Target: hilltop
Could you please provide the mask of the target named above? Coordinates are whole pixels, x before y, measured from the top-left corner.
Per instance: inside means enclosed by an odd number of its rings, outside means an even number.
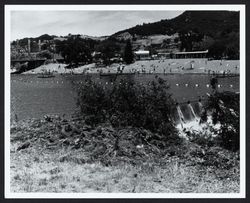
[[[219,33],[223,34],[223,32],[239,32],[239,12],[223,11],[186,11],[180,15],[175,18],[168,20],[162,20],[157,22],[138,25],[134,27],[124,30],[117,32],[112,36],[118,36],[122,34],[127,32],[132,35],[136,35],[147,36],[159,34],[166,35],[172,35],[176,33],[192,31],[194,32],[203,34],[215,38],[217,37]]]

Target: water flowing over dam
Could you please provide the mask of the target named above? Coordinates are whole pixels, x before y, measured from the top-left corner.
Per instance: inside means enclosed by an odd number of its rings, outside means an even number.
[[[188,102],[180,104],[177,103],[176,108],[176,109],[173,116],[175,121],[177,125],[179,124],[183,125],[188,123],[192,121],[194,121],[199,122],[201,114],[203,109],[203,105],[201,101],[196,101],[192,102],[188,101]]]

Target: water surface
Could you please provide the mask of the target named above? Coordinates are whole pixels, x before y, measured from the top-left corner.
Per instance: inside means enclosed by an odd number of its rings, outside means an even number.
[[[72,80],[76,83],[83,83],[86,76],[82,75],[57,75],[53,78],[37,78],[37,75],[11,75],[11,116],[17,115],[18,119],[39,118],[46,114],[56,114],[69,116],[77,110],[76,101],[76,93],[72,87]],[[102,85],[110,86],[114,84],[114,82],[120,82],[125,78],[136,81],[136,82],[145,84],[159,77],[160,77],[167,81],[170,86],[169,92],[173,94],[173,98],[181,103],[194,100],[198,100],[200,97],[204,98],[208,97],[206,93],[212,92],[209,86],[211,76],[206,75],[188,74],[162,75],[164,74],[144,74],[146,75],[138,74],[140,75],[126,76],[119,76],[116,78],[113,76],[100,77],[99,75],[93,75],[92,78]],[[233,77],[229,78],[222,78],[218,79],[220,91],[239,91],[239,77]]]

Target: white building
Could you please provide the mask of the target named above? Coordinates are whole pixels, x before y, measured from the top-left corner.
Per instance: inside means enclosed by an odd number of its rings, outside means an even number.
[[[149,60],[150,58],[150,52],[147,50],[137,50],[139,51],[135,51],[134,53],[136,57],[137,60]]]

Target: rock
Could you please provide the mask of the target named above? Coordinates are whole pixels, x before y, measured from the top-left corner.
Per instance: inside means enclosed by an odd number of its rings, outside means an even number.
[[[28,141],[26,142],[17,148],[17,151],[21,151],[20,150],[28,148],[30,146],[30,142]]]

